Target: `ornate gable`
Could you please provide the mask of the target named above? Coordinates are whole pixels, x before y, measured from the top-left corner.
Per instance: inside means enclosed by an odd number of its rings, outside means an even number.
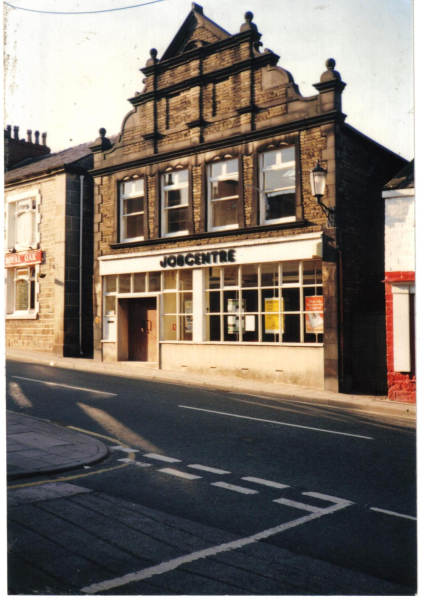
[[[163,55],[161,60],[165,60],[198,47],[223,40],[231,37],[229,33],[209,19],[203,13],[203,8],[196,3],[192,3],[192,9],[178,32]]]

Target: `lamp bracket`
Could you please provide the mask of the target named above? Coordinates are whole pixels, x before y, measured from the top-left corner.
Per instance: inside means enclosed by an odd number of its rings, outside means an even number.
[[[336,227],[335,218],[335,208],[326,206],[323,202],[322,203],[321,197],[317,196],[317,202],[320,207],[321,207],[323,212],[327,218],[328,224],[328,225],[332,227]]]

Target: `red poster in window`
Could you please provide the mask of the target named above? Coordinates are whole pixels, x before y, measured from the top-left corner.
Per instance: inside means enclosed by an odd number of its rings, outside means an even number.
[[[5,267],[27,266],[36,264],[40,264],[42,261],[42,250],[32,250],[23,252],[7,254],[5,256]]]
[[[322,334],[324,330],[324,311],[323,296],[309,296],[305,298],[305,309],[306,313],[305,317],[306,333],[309,334]]]

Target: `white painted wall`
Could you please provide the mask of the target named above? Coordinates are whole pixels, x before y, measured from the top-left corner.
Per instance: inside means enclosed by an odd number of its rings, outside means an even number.
[[[385,200],[385,272],[404,271],[415,271],[415,201],[414,190],[410,190],[397,190],[394,196],[387,197],[391,192],[384,194]]]
[[[212,375],[237,376],[247,379],[271,382],[282,382],[323,389],[324,381],[324,349],[320,346],[290,346],[268,345],[214,344],[210,343],[202,344],[169,343],[161,342],[161,368],[167,369],[207,374],[211,379]]]

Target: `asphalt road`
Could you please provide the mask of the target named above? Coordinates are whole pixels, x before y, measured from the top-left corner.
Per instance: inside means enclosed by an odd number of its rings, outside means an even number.
[[[7,408],[118,440],[121,445],[108,441],[110,457],[70,483],[88,490],[80,493],[71,489],[40,508],[35,491],[31,506],[17,504],[11,517],[15,539],[30,536],[23,549],[16,546],[11,550],[10,586],[14,593],[40,593],[48,589],[75,593],[99,591],[89,585],[111,580],[115,582],[103,593],[124,594],[179,594],[202,593],[225,594],[413,594],[416,589],[416,522],[415,431],[412,421],[317,405],[96,374],[9,361],[7,369]],[[117,552],[106,564],[97,558],[98,572],[91,568],[89,581],[82,575],[74,582],[67,573],[68,588],[59,587],[64,577],[59,566],[46,568],[41,553],[35,562],[30,552],[40,546],[40,538],[53,540],[56,528],[69,528],[75,552],[87,543],[75,542],[75,528],[115,546]],[[246,544],[247,551],[235,548],[216,550],[216,558],[183,559],[190,567],[173,565],[141,581],[117,578],[190,555],[192,548],[204,549],[258,536],[263,538]],[[147,557],[136,553],[128,541],[132,532],[144,533],[144,516],[155,521]],[[174,537],[174,529],[190,536],[167,552],[155,543]],[[28,574],[24,582],[21,575],[26,566]],[[49,481],[60,481],[60,476],[50,476]]]

